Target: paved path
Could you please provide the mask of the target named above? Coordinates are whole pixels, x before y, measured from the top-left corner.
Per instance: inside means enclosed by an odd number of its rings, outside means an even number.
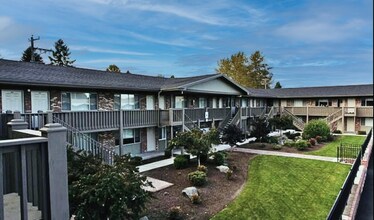
[[[249,153],[253,154],[266,155],[280,156],[287,157],[299,158],[306,159],[310,159],[324,161],[333,162],[337,162],[337,159],[334,157],[317,156],[313,155],[309,155],[293,153],[280,152],[276,151],[261,150],[242,148],[234,148],[233,151],[238,152]]]

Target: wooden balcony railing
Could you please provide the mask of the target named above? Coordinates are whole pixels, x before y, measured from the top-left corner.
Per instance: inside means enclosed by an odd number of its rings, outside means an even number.
[[[363,106],[361,107],[357,107],[356,110],[356,116],[359,117],[373,117],[373,106]]]

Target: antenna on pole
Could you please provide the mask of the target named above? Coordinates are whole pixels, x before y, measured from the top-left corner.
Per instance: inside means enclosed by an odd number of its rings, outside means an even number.
[[[53,50],[49,49],[39,48],[34,46],[34,41],[40,40],[40,37],[34,38],[32,34],[30,39],[27,40],[29,40],[31,44],[30,49],[31,47],[31,62],[35,62],[35,50],[39,50],[40,54],[41,53],[53,52]]]

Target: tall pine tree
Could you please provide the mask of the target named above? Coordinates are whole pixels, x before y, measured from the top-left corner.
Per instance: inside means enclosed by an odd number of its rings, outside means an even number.
[[[64,66],[72,66],[72,64],[76,61],[74,60],[70,60],[70,54],[68,46],[66,45],[62,39],[59,39],[59,40],[55,42],[55,49],[52,53],[52,56],[49,56],[50,62],[51,60],[51,65]]]
[[[31,62],[32,51],[31,46],[24,50],[24,51],[21,58],[21,61],[26,62]],[[42,63],[44,64],[42,57],[39,55],[41,54],[39,54],[34,51],[34,61],[38,63]]]

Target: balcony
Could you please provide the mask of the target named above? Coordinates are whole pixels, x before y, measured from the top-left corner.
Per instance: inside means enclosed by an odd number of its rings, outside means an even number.
[[[203,121],[205,120],[209,121],[216,120],[222,120],[227,117],[227,116],[230,112],[230,108],[193,108],[195,109],[190,108],[187,108],[183,109],[176,109],[160,110],[160,124],[165,126],[172,125],[170,126],[177,125],[182,125],[183,121],[183,120],[191,122]]]

